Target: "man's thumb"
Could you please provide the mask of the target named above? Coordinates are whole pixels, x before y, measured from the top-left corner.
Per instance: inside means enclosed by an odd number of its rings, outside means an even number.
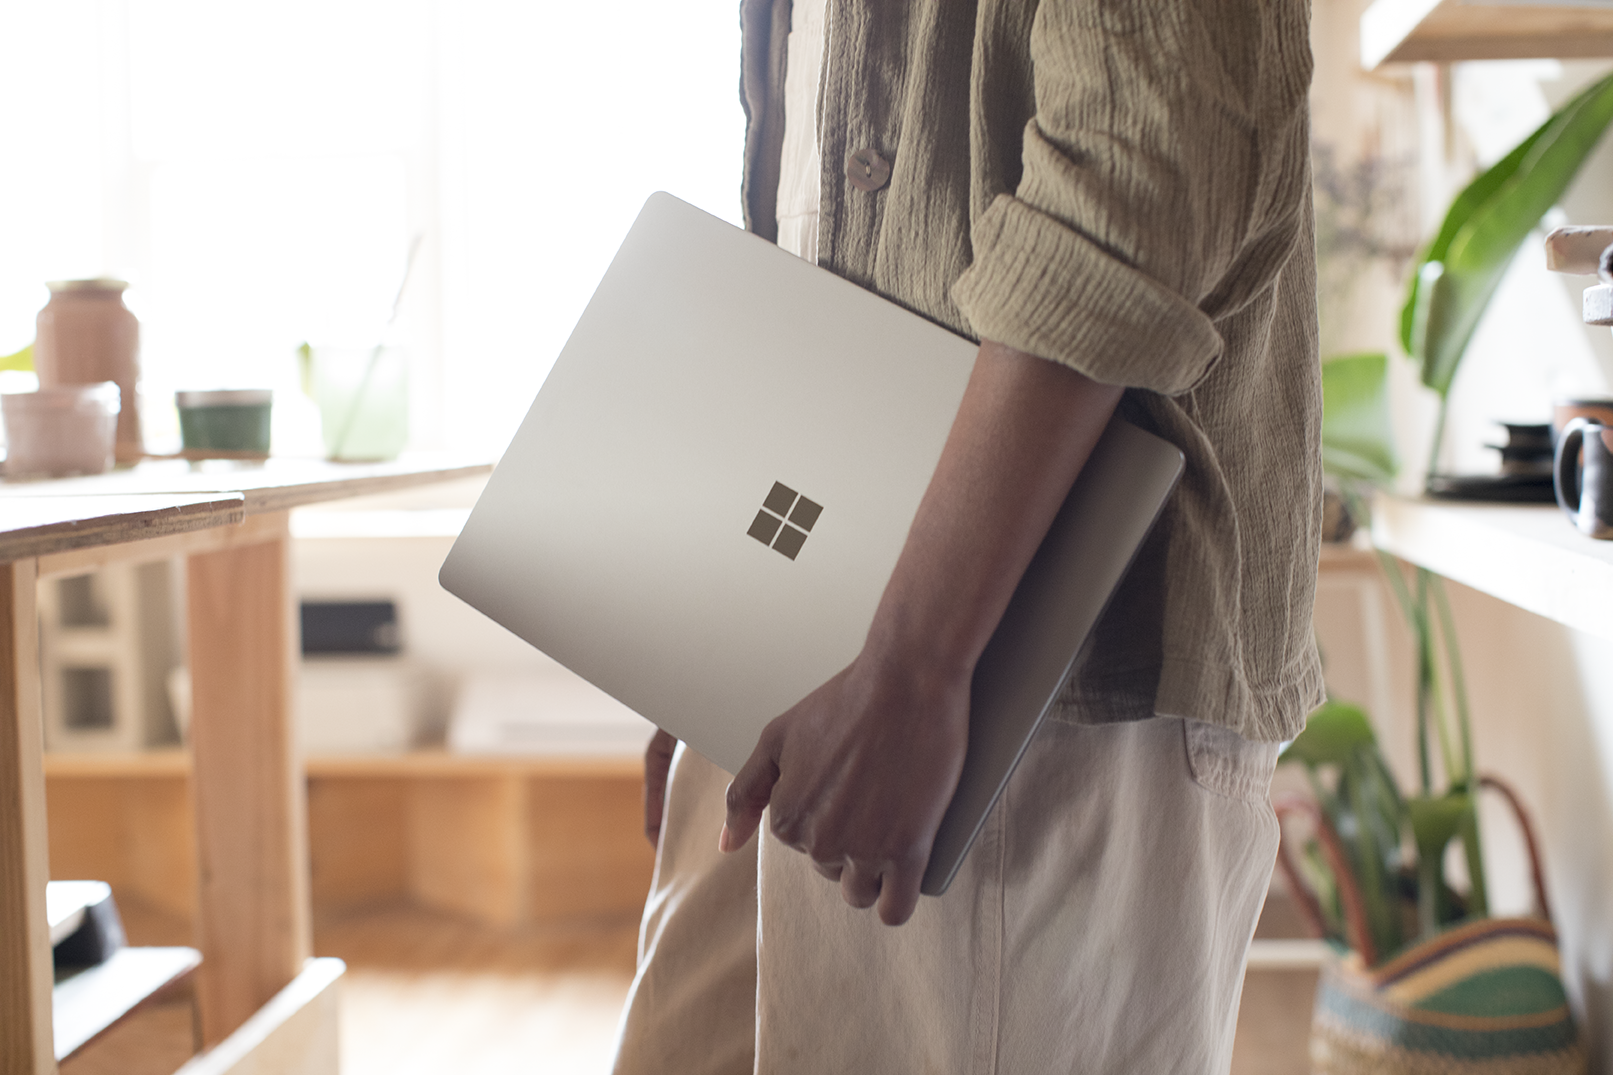
[[[720,850],[730,852],[743,847],[759,826],[762,815],[770,800],[773,788],[779,777],[779,769],[773,753],[770,736],[764,732],[750,758],[728,786],[726,797],[727,816],[719,841]]]

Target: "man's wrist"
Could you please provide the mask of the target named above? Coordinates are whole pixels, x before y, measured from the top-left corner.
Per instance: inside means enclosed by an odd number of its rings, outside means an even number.
[[[944,693],[969,686],[983,645],[972,644],[953,624],[932,621],[924,622],[926,617],[904,614],[906,610],[888,614],[877,614],[861,654],[884,674],[898,676],[909,690],[923,695]]]

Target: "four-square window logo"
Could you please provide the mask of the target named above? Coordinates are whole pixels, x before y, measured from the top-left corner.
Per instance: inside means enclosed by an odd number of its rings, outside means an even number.
[[[820,505],[782,484],[775,482],[747,532],[750,536],[792,560],[796,558],[823,509]]]

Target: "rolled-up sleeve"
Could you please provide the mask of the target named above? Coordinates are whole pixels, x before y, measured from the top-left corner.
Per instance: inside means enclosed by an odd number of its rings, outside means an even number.
[[[1036,111],[1024,134],[1021,175],[1015,191],[997,195],[971,223],[972,262],[951,293],[976,334],[1071,366],[1098,381],[1173,395],[1188,391],[1214,367],[1224,349],[1214,321],[1274,281],[1300,231],[1291,184],[1304,180],[1303,114],[1311,64],[1305,26],[1274,23],[1272,7],[1254,0],[1187,0],[1162,5],[1144,0],[1043,0],[1031,36]]]

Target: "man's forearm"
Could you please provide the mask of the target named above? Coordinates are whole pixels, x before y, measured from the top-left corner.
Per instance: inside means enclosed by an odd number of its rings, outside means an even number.
[[[878,610],[867,642],[871,655],[898,660],[918,674],[946,679],[970,676],[1028,564],[1118,403],[1123,389],[1093,381],[1070,368],[987,340],[983,344],[948,440]]]

